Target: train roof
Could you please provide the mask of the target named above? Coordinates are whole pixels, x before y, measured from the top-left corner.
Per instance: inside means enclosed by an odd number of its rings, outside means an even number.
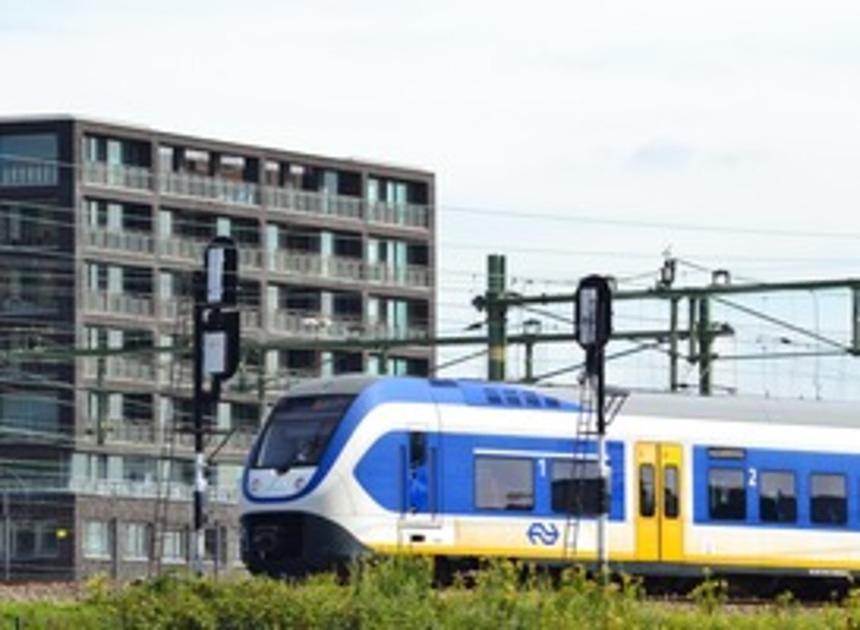
[[[607,388],[607,399],[617,402],[620,415],[672,418],[685,418],[799,425],[816,425],[852,428],[860,428],[860,405],[853,402],[845,402],[726,396],[703,397],[685,394],[653,393]],[[581,408],[583,400],[582,389],[573,387],[541,387],[463,379],[428,379],[408,377],[390,377],[363,375],[342,375],[310,380],[293,386],[287,393],[287,397],[331,394],[356,395],[380,380],[400,381],[411,388],[425,383],[427,387],[445,389],[447,398],[452,390],[461,390],[463,403],[473,405],[503,407],[536,406],[522,401],[526,393],[536,394],[542,403],[537,406],[569,411]]]

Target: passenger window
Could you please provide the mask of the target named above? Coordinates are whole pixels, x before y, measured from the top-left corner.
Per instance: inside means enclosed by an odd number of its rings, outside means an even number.
[[[593,461],[569,461],[561,460],[552,462],[551,481],[551,506],[553,511],[572,515],[589,516],[600,514],[601,510],[603,492],[598,463]]]
[[[733,468],[710,468],[708,476],[709,517],[716,520],[744,520],[746,516],[746,491],[744,483],[744,470]]]
[[[759,478],[759,508],[760,520],[764,522],[793,523],[797,521],[797,506],[795,476],[794,472],[761,471]]]
[[[639,468],[639,512],[641,517],[654,517],[656,508],[655,502],[656,496],[655,475],[654,466],[651,464],[642,464]]]
[[[475,506],[480,509],[513,510],[532,510],[534,503],[534,469],[532,460],[523,458],[479,457],[475,461]]]
[[[674,519],[679,516],[679,480],[678,469],[676,465],[668,465],[664,467],[664,517]]]
[[[810,506],[811,519],[812,523],[844,525],[847,521],[847,503],[846,480],[843,474],[812,474],[811,479]]]

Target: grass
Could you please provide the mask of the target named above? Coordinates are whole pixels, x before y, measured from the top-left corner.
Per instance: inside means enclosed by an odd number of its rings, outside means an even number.
[[[724,601],[720,586],[703,587],[691,605],[670,604],[644,599],[635,581],[604,586],[588,579],[580,571],[568,570],[556,581],[508,561],[490,561],[468,587],[459,582],[447,589],[433,589],[431,562],[422,558],[383,558],[362,563],[348,584],[340,584],[334,575],[320,575],[295,584],[263,578],[238,578],[216,581],[173,574],[131,586],[115,587],[103,579],[92,580],[81,600],[66,602],[0,602],[0,628],[33,628],[85,630],[115,628],[133,629],[358,628],[493,628],[601,628],[706,628],[739,630],[745,628],[860,628],[860,591],[853,593],[842,602],[815,609],[804,608],[785,597],[768,606],[741,610]]]

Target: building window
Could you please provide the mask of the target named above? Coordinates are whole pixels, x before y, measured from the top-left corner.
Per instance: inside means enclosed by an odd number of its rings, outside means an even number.
[[[185,530],[168,530],[164,532],[162,554],[162,560],[167,563],[185,563],[187,556],[187,535]]]
[[[127,523],[125,526],[125,543],[123,555],[124,559],[129,560],[149,560],[151,553],[151,526],[147,523]]]
[[[797,507],[795,473],[790,472],[762,471],[759,477],[759,508],[760,520],[764,522],[787,523],[797,522]]]
[[[840,474],[811,474],[810,515],[812,523],[823,524],[844,525],[847,521],[847,497],[845,476]]]
[[[111,558],[112,542],[112,530],[108,521],[93,520],[85,522],[84,527],[83,554],[87,558],[93,558],[100,559]]]
[[[565,461],[552,461],[551,476],[551,506],[553,511],[568,514],[591,516],[600,514],[602,489],[599,465],[594,461]]]
[[[744,474],[742,469],[730,468],[711,468],[708,473],[709,516],[715,520],[744,520],[746,516],[746,489],[744,483]]]
[[[533,463],[531,459],[519,458],[485,457],[478,456],[475,461],[475,506],[480,509],[511,510],[532,510],[534,503],[534,478]]]
[[[58,176],[57,160],[58,156],[57,135],[48,133],[38,134],[0,134],[0,186],[53,186],[57,184]]]

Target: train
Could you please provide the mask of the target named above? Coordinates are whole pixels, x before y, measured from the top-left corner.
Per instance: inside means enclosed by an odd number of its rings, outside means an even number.
[[[593,567],[598,555],[598,517],[603,506],[607,510],[606,539],[611,569],[644,576],[700,576],[704,573],[756,576],[850,577],[860,572],[860,417],[851,403],[636,393],[614,396],[619,403],[607,427],[604,464],[608,467],[608,483],[604,487],[593,424],[593,407],[577,392],[480,381],[399,377],[341,376],[298,384],[276,403],[249,454],[241,480],[241,554],[248,571],[276,576],[297,576],[343,566],[366,554],[423,554],[442,562],[498,556],[561,567],[575,562]]]

